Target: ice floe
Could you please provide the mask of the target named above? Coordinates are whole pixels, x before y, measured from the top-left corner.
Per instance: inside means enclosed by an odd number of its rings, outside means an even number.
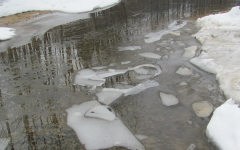
[[[15,37],[15,29],[6,27],[0,27],[0,40],[6,40],[11,39],[14,35]]]
[[[123,65],[131,63],[131,61],[123,61],[125,62],[121,62],[121,64],[125,64]]]
[[[110,147],[119,146],[125,147],[129,149],[136,150],[142,150],[146,149],[144,147],[135,137],[123,123],[117,117],[113,120],[111,121],[103,119],[91,117],[86,117],[84,114],[93,108],[96,108],[97,106],[101,106],[99,102],[98,102],[94,100],[93,101],[85,102],[79,105],[72,106],[71,108],[66,109],[67,113],[68,113],[67,120],[67,125],[69,126],[74,130],[78,137],[80,141],[85,147],[86,149],[91,150],[110,148]]]
[[[119,2],[119,0],[87,0],[89,1],[81,0],[33,0],[35,1],[29,0],[4,0],[1,2],[0,9],[0,17],[5,16],[12,15],[18,13],[36,10],[45,10],[58,11],[71,13],[75,13],[91,11],[98,8],[102,8],[111,6]]]
[[[235,102],[233,99],[229,99],[223,104],[215,110],[211,119],[207,127],[206,132],[207,137],[220,149],[223,150],[239,150],[240,148],[240,132],[239,128],[240,122],[240,110],[239,105],[235,104]]]
[[[178,74],[185,76],[189,76],[193,74],[193,71],[190,69],[185,67],[181,67],[175,72]]]
[[[202,46],[202,52],[199,57],[193,58],[190,62],[202,69],[215,74],[218,81],[219,81],[221,90],[223,90],[226,97],[229,98],[233,98],[236,102],[240,103],[239,82],[235,82],[240,80],[240,66],[239,68],[240,60],[239,58],[240,54],[240,17],[239,19],[240,11],[239,6],[237,6],[232,8],[229,12],[220,14],[206,16],[198,19],[196,24],[201,28],[196,34],[192,35],[197,38],[201,42]]]
[[[187,21],[181,20],[176,20],[172,22],[168,27],[168,29],[165,29],[158,32],[152,33],[150,33],[145,36],[148,39],[145,39],[146,44],[147,43],[150,43],[160,40],[162,36],[170,33],[173,33],[173,31],[177,30],[183,27],[187,24]]]
[[[137,139],[142,140],[144,140],[148,138],[148,136],[137,134],[135,135]]]
[[[179,103],[179,100],[176,98],[177,97],[172,94],[168,94],[163,92],[158,93],[160,94],[160,97],[162,101],[162,104],[166,106],[170,106],[175,105]]]
[[[95,71],[91,69],[83,69],[78,72],[77,73],[75,77],[74,83],[75,85],[88,86],[94,87],[95,86],[101,86],[105,83],[106,79],[105,78],[126,73],[127,71],[134,70],[143,70],[145,69],[141,67],[150,67],[155,69],[157,71],[150,75],[153,77],[160,74],[162,72],[160,68],[161,67],[155,66],[157,65],[148,64],[144,64],[135,67],[131,67],[127,69],[119,70],[112,69],[104,70],[99,70]]]
[[[159,55],[154,53],[148,52],[144,53],[137,54],[139,55],[146,58],[156,59],[160,59],[162,57]]]
[[[210,102],[206,101],[202,101],[200,102],[196,102],[192,104],[192,107],[195,113],[198,117],[208,117],[213,111],[213,106]]]
[[[125,51],[130,50],[128,51],[140,50],[141,48],[141,46],[129,46],[127,47],[118,47],[118,51]]]
[[[197,50],[197,46],[189,46],[191,47],[184,48],[185,52],[183,55],[183,57],[189,58],[193,58],[195,55]]]
[[[116,92],[120,92],[124,93],[124,96],[133,95],[137,94],[149,88],[159,86],[159,83],[156,81],[152,80],[148,80],[148,81],[141,83],[134,87],[126,89],[109,88],[103,88],[103,91],[114,92],[112,91]]]

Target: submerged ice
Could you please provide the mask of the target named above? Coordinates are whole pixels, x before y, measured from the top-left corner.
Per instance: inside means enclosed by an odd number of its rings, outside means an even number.
[[[129,130],[117,117],[115,118],[106,106],[101,106],[99,102],[92,100],[94,101],[85,102],[79,105],[72,106],[66,110],[68,114],[67,119],[67,123],[76,133],[80,141],[85,147],[86,149],[91,150],[103,149],[118,146],[126,147],[126,148],[134,150],[144,150],[144,147]],[[101,113],[101,117],[97,116],[86,117],[84,114],[88,114],[92,111]],[[108,118],[108,120],[105,119]]]

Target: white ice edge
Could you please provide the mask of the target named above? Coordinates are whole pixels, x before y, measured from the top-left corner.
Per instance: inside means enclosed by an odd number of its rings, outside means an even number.
[[[90,102],[85,102],[79,105],[72,106],[71,108],[66,109],[67,113],[68,113],[67,120],[67,125],[71,127],[74,130],[78,137],[80,141],[85,147],[85,148],[89,150],[93,150],[109,148],[115,146],[121,146],[126,147],[129,149],[136,150],[134,149],[142,150],[146,149],[144,147],[135,137],[123,123],[117,117],[115,120],[109,121],[108,120],[91,117],[85,117],[84,114],[89,110],[97,106],[102,106],[96,101],[88,101]]]
[[[75,13],[86,12],[91,11],[98,8],[103,8],[111,6],[118,3],[120,1],[118,0],[87,0],[89,1],[81,0],[33,0],[35,1],[29,0],[2,0],[4,1],[0,1],[0,17],[12,15],[18,13],[29,11],[39,10],[44,11],[44,10],[57,11],[71,13]]]

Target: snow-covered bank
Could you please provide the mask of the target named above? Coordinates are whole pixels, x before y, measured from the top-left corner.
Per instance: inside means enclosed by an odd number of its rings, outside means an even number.
[[[207,127],[206,133],[208,137],[219,149],[224,150],[240,150],[240,126],[239,128],[240,109],[236,103],[240,103],[240,66],[239,68],[240,60],[239,58],[240,54],[240,6],[235,6],[227,13],[206,16],[197,20],[197,25],[201,28],[199,32],[193,35],[195,37],[201,42],[202,46],[202,50],[201,54],[197,57],[190,60],[190,62],[194,64],[200,68],[208,72],[216,74],[216,77],[219,82],[221,90],[222,90],[227,98],[231,98],[221,106],[215,110],[210,122]]]
[[[4,27],[0,27],[0,40],[7,40],[13,37],[14,35],[15,37],[15,29]]]
[[[18,13],[35,10],[48,10],[66,12],[71,13],[75,13],[91,11],[98,8],[102,8],[110,6],[115,4],[119,2],[119,0],[87,0],[89,1],[81,0],[33,0],[35,1],[27,0],[3,0],[0,4],[0,17],[5,16],[12,15]]]
[[[197,26],[201,27],[200,31],[193,36],[195,37],[201,42],[203,51],[200,56],[192,59],[191,62],[202,69],[215,74],[218,81],[219,81],[221,90],[222,90],[227,98],[232,98],[238,103],[240,103],[240,95],[239,91],[240,87],[240,66],[239,68],[240,60],[239,58],[240,54],[240,11],[239,6],[233,8],[227,13],[206,16],[197,20]]]

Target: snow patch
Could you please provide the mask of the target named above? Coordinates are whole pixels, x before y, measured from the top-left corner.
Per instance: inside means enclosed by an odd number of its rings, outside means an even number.
[[[220,149],[223,150],[239,150],[240,148],[240,141],[239,143],[240,137],[240,132],[239,128],[240,120],[240,109],[233,99],[229,99],[223,104],[215,110],[211,119],[207,127],[206,132],[207,137]]]
[[[6,40],[11,39],[14,35],[15,37],[15,29],[6,27],[0,27],[0,40]]]

